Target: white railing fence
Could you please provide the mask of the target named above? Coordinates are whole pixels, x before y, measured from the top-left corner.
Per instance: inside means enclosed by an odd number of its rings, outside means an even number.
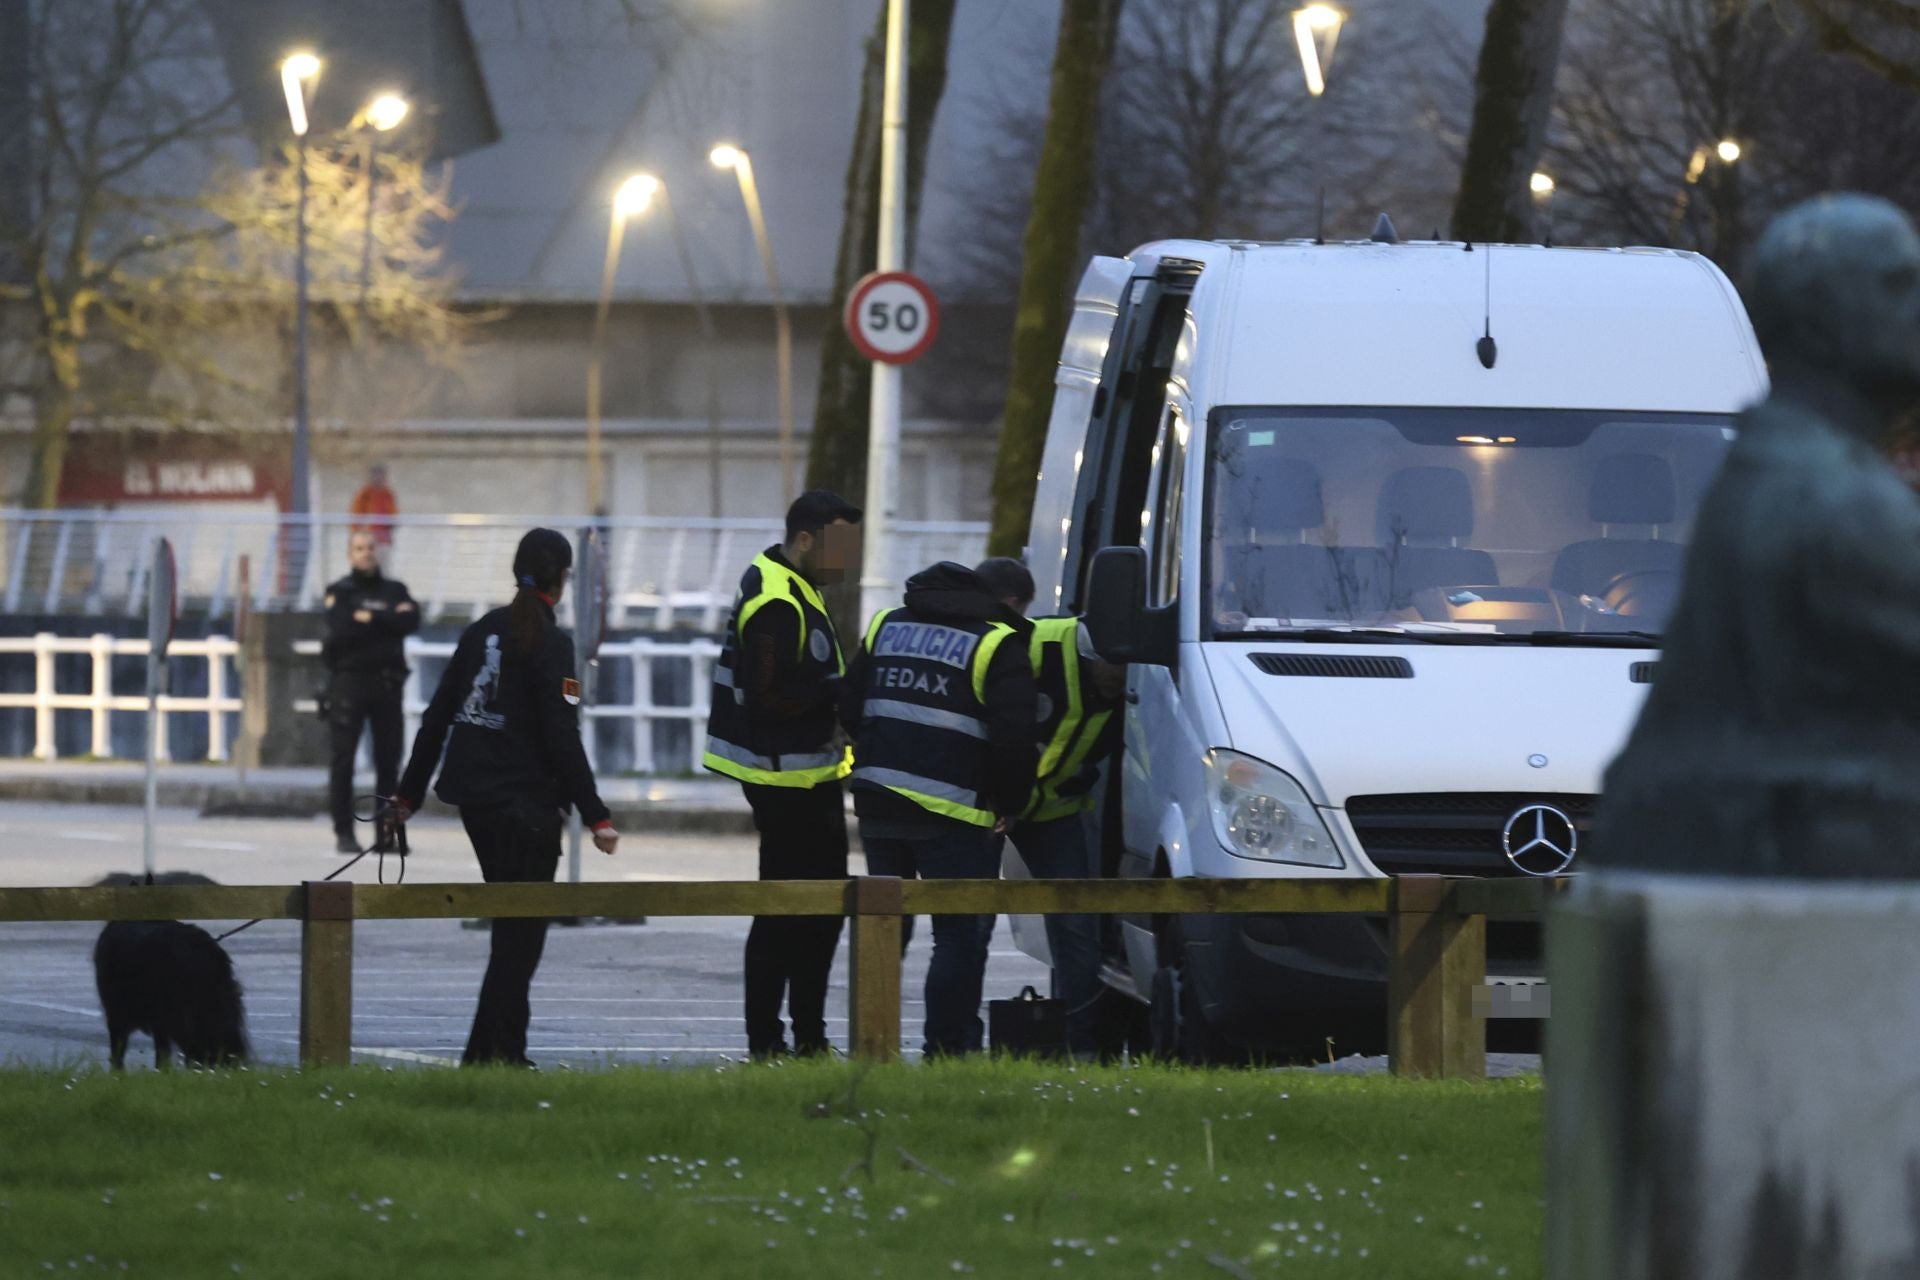
[[[140,658],[143,672],[148,640],[99,634],[67,638],[43,632],[30,637],[0,637],[0,655],[31,655],[34,671],[31,692],[0,692],[0,710],[25,709],[33,711],[32,757],[48,761],[59,758],[55,715],[62,711],[85,713],[89,719],[87,755],[107,760],[115,756],[112,713],[136,713],[143,723],[149,706],[145,693],[114,693],[114,658]],[[228,761],[232,738],[228,715],[238,715],[242,705],[231,665],[238,655],[238,643],[225,636],[173,641],[168,650],[170,667],[182,660],[205,662],[204,695],[163,695],[158,701],[160,759],[170,758],[168,723],[171,716],[188,715],[205,717],[205,759]],[[91,658],[85,689],[63,691],[58,688],[56,661],[61,655],[84,655]]]
[[[585,710],[584,742],[596,770],[645,774],[686,772],[696,766],[709,712],[711,670],[722,649],[718,641],[701,637],[684,641],[637,637],[603,643],[597,657],[597,698]],[[410,745],[441,674],[456,647],[454,642],[412,638],[405,643],[410,673],[402,693],[406,743]],[[298,641],[294,652],[318,657],[318,641]],[[315,711],[312,699],[295,702],[296,711]],[[661,728],[679,728],[679,733],[659,733]]]
[[[587,711],[586,745],[596,769],[644,774],[685,772],[695,767],[708,715],[711,672],[721,644],[705,637],[678,640],[638,637],[604,643],[598,659],[598,699]],[[100,634],[70,638],[43,633],[28,637],[0,638],[0,657],[30,657],[33,672],[30,691],[0,692],[0,711],[32,712],[31,756],[46,761],[60,759],[63,735],[68,754],[113,759],[117,741],[132,754],[148,707],[143,693],[115,693],[115,659],[141,659],[138,670],[121,664],[119,686],[139,688],[148,641]],[[161,758],[167,760],[171,717],[204,717],[181,736],[203,746],[206,761],[230,761],[242,702],[236,665],[239,647],[230,637],[213,636],[196,640],[175,640],[168,651],[177,678],[182,664],[205,663],[205,678],[176,681],[204,688],[205,693],[163,696],[159,702]],[[455,643],[413,637],[405,645],[411,673],[402,693],[408,745]],[[89,657],[78,687],[60,688],[58,658],[73,655]],[[86,716],[87,732],[59,734],[57,717],[62,712]],[[295,644],[295,653],[317,659],[318,641]],[[295,703],[296,711],[314,712],[311,699]],[[115,735],[114,715],[131,717]],[[75,682],[68,663],[68,684]]]
[[[746,561],[782,534],[777,520],[451,515],[380,517],[320,515],[305,517],[221,511],[203,506],[146,511],[0,509],[0,607],[10,614],[140,615],[154,540],[164,536],[174,542],[183,612],[217,621],[234,615],[245,558],[247,599],[257,612],[318,609],[327,583],[345,574],[347,537],[354,526],[387,526],[386,573],[407,582],[427,618],[470,617],[507,602],[512,590],[511,557],[520,536],[529,526],[546,525],[572,534],[590,524],[600,529],[609,551],[609,625],[613,628],[718,632]],[[972,562],[984,552],[986,525],[961,522],[900,522],[892,560],[898,580],[941,558]]]

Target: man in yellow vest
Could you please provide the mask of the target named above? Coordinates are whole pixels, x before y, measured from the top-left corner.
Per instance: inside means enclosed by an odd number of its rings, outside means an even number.
[[[1037,689],[1035,732],[1039,754],[1036,785],[1007,835],[1031,876],[1038,879],[1092,878],[1100,874],[1088,818],[1100,764],[1110,755],[1120,730],[1119,705],[1125,689],[1125,667],[1100,660],[1081,621],[1072,616],[1034,619],[1028,649]],[[1076,1058],[1095,1059],[1103,1050],[1097,1013],[1101,997],[1101,917],[1087,914],[1055,914],[1044,917],[1057,997],[1067,1002],[1067,1046]],[[980,563],[974,571],[1009,610],[1025,615],[1036,592],[1032,576],[1021,561],[999,556]]]
[[[856,739],[852,786],[869,875],[989,880],[998,874],[994,838],[1022,810],[1032,790],[1036,757],[1033,737],[1034,681],[1025,653],[1030,626],[1021,615],[1007,610],[970,568],[942,561],[907,580],[903,607],[880,612],[871,622],[847,680],[841,718]],[[926,982],[925,1051],[930,1055],[958,1055],[982,1049],[984,1032],[979,1011],[993,915],[940,915],[933,917],[934,944]]]
[[[850,754],[836,722],[837,692],[845,670],[841,646],[817,587],[840,581],[858,558],[860,510],[829,491],[809,491],[795,500],[787,513],[785,540],[756,556],[744,574],[713,676],[704,767],[740,781],[759,833],[759,875],[763,880],[842,879],[847,875],[848,848],[842,782],[850,768]],[[761,1060],[789,1053],[780,1011],[784,996],[793,1030],[792,1052],[808,1056],[828,1053],[824,1001],[841,927],[840,917],[755,917],[744,951],[745,1017],[750,1053]]]

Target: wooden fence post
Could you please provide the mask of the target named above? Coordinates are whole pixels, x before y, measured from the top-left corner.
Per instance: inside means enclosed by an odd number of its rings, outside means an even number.
[[[1449,885],[1439,876],[1404,876],[1396,878],[1390,915],[1389,1002],[1389,1067],[1397,1076],[1484,1079],[1485,1073],[1486,1022],[1473,1014],[1473,992],[1485,982],[1485,915],[1460,913]]]
[[[850,980],[849,1006],[851,1055],[857,1060],[871,1062],[896,1061],[900,1055],[901,1025],[902,880],[894,877],[856,877],[850,881],[848,908],[852,935],[849,956]]]
[[[304,882],[300,1016],[300,1058],[303,1066],[349,1066],[351,1056],[353,916],[353,884],[349,881]]]

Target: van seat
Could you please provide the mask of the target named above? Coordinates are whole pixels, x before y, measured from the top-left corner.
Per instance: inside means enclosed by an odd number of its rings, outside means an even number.
[[[1370,619],[1386,611],[1385,557],[1378,548],[1329,546],[1311,539],[1326,524],[1321,475],[1314,463],[1300,458],[1280,456],[1261,460],[1257,483],[1249,486],[1257,505],[1244,529],[1223,528],[1223,566],[1227,578],[1221,598],[1251,617],[1336,620]]]
[[[1413,593],[1433,587],[1499,585],[1498,570],[1489,552],[1457,545],[1473,535],[1474,519],[1471,486],[1465,473],[1453,467],[1414,467],[1395,472],[1383,486],[1379,514],[1380,531],[1390,572],[1390,601],[1393,608],[1406,608]]]
[[[1605,458],[1597,465],[1590,485],[1589,520],[1603,526],[1603,537],[1569,544],[1556,559],[1550,582],[1554,589],[1571,595],[1602,596],[1617,576],[1637,572],[1680,572],[1685,555],[1685,545],[1651,536],[1609,537],[1613,525],[1644,527],[1651,534],[1677,518],[1676,482],[1669,460],[1650,453],[1620,453]]]

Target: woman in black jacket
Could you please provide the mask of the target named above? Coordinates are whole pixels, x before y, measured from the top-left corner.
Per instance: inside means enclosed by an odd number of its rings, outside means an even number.
[[[487,882],[552,880],[558,863],[563,814],[577,806],[597,848],[612,855],[619,839],[597,789],[581,743],[574,644],[555,624],[553,609],[564,589],[573,556],[567,538],[553,530],[536,527],[522,538],[512,564],[518,590],[510,606],[489,613],[466,629],[425,713],[394,804],[400,822],[419,808],[444,744],[446,757],[435,789],[439,799],[458,808]],[[463,1062],[533,1066],[526,1056],[530,985],[541,955],[549,920],[501,918],[493,921],[491,955]]]

